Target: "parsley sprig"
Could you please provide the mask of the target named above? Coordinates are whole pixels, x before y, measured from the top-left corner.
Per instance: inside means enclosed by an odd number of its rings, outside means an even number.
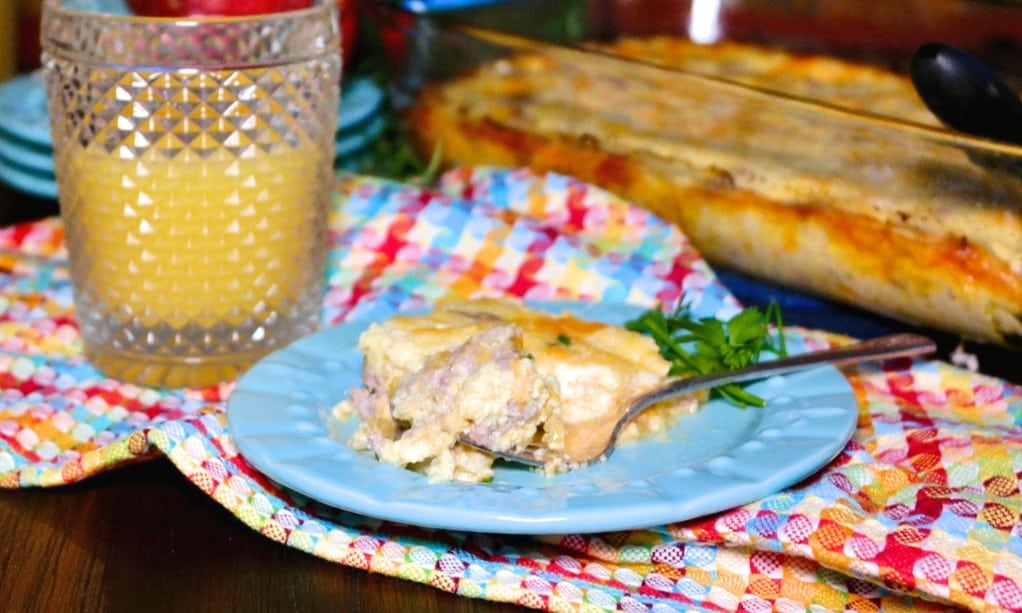
[[[377,47],[374,52],[361,55],[350,71],[346,68],[346,79],[359,77],[368,78],[379,86],[385,94],[379,118],[383,123],[383,129],[373,142],[369,151],[359,159],[355,170],[359,173],[402,181],[422,186],[429,186],[434,183],[441,169],[443,154],[441,143],[436,144],[429,159],[425,159],[414,143],[409,125],[401,117],[389,90],[390,70],[385,59],[385,51],[380,47],[379,32],[374,28],[367,30],[364,42],[367,47]]]
[[[687,303],[681,301],[671,313],[658,308],[652,309],[625,324],[628,329],[650,335],[656,342],[663,357],[671,363],[670,376],[691,376],[738,369],[756,362],[764,351],[783,357],[787,355],[780,309],[776,302],[770,301],[764,313],[754,306],[746,308],[725,322],[712,317],[694,318]],[[712,389],[713,393],[741,407],[766,405],[763,399],[747,391],[739,383],[731,383]],[[777,335],[771,335],[771,325],[777,329]]]

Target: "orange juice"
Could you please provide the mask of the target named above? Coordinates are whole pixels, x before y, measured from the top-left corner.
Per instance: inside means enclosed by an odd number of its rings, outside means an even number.
[[[105,372],[130,374],[127,378],[152,383],[198,385],[225,379],[273,347],[266,339],[280,337],[275,328],[298,325],[300,334],[314,329],[319,303],[324,262],[319,233],[325,232],[324,184],[322,155],[312,145],[279,145],[269,152],[253,147],[243,154],[221,146],[199,154],[191,149],[167,160],[153,147],[137,159],[124,159],[96,148],[70,149],[61,162],[64,184],[76,186],[73,194],[62,194],[62,213],[67,221],[69,251],[79,310],[102,314],[79,319],[87,338],[99,339],[85,347],[91,359]],[[131,347],[144,347],[148,364],[143,366]],[[145,367],[154,372],[150,378],[137,372]],[[168,382],[168,369],[181,371]]]
[[[207,15],[176,19],[124,14],[123,0],[47,0],[42,20],[43,66],[61,212],[65,227],[75,310],[86,356],[98,370],[111,377],[151,386],[193,387],[225,382],[267,353],[315,330],[322,301],[341,67],[335,0],[311,0],[309,9],[283,13],[230,16]]]

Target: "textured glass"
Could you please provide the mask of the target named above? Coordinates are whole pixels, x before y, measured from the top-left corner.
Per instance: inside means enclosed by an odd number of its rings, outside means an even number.
[[[54,143],[61,214],[65,222],[76,311],[88,358],[109,376],[149,385],[192,386],[212,384],[232,378],[263,355],[315,329],[321,300],[340,71],[334,2],[325,0],[313,9],[260,18],[187,20],[145,19],[104,12],[101,0],[48,0],[43,17],[44,67]]]

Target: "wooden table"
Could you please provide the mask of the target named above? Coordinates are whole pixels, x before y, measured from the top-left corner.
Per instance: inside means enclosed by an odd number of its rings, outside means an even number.
[[[160,459],[113,470],[74,485],[56,488],[0,491],[0,609],[11,611],[124,611],[147,610],[204,611],[324,611],[490,613],[517,611],[518,607],[458,597],[430,587],[342,566],[276,543],[256,533],[189,482],[168,460]]]
[[[15,611],[124,611],[142,609],[193,611],[279,611],[492,612],[520,610],[512,606],[457,597],[427,586],[352,569],[313,557],[260,536],[195,487],[166,460],[161,459],[116,469],[74,485],[56,488],[0,491],[0,609]],[[27,197],[0,185],[0,224],[56,214],[56,203]],[[1017,353],[989,348],[983,359],[992,372],[1018,380],[1022,376]],[[944,350],[953,339],[943,339]]]

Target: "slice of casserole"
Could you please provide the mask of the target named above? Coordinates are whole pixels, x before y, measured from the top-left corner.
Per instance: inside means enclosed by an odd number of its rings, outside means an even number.
[[[661,382],[670,367],[650,338],[617,326],[583,320],[567,313],[555,315],[509,300],[483,299],[443,303],[428,314],[400,315],[370,326],[357,343],[365,358],[362,387],[356,388],[335,410],[340,417],[356,414],[363,421],[350,442],[354,448],[372,450],[381,461],[421,471],[432,480],[482,481],[492,477],[492,456],[458,443],[461,435],[483,447],[511,451],[536,442],[550,451],[547,473],[570,468],[573,449],[580,452],[587,443],[585,433],[596,425],[615,421],[620,405]],[[669,414],[693,412],[699,403],[695,396],[649,411],[631,425],[626,437],[666,427]]]

